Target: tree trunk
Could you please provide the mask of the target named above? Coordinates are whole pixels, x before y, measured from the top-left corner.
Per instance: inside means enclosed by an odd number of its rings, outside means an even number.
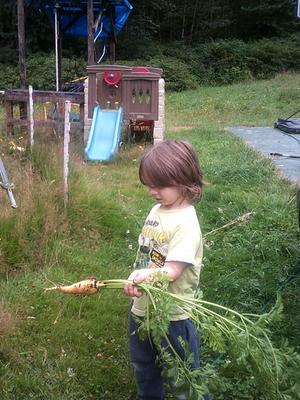
[[[197,7],[198,3],[197,0],[194,4],[194,7],[192,20],[190,32],[190,43],[192,42],[194,33],[195,23],[197,12]]]
[[[185,31],[186,15],[186,0],[185,0],[184,4],[183,13],[182,23],[181,38],[183,40],[185,36]],[[196,3],[197,5],[197,2]]]

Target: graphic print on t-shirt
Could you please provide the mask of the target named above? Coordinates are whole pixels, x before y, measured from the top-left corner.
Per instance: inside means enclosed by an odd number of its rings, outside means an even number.
[[[166,238],[159,221],[155,220],[147,219],[143,227],[140,235],[138,240],[139,246],[135,263],[135,268],[160,268],[164,265],[168,250],[168,246]]]

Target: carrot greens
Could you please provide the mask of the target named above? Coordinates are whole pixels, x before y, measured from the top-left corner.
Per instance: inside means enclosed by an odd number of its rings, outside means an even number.
[[[271,340],[271,325],[279,320],[282,310],[280,298],[269,312],[262,315],[254,314],[244,314],[222,305],[204,300],[200,290],[194,299],[189,299],[168,291],[169,280],[162,274],[157,273],[151,282],[143,282],[136,285],[147,297],[146,315],[142,320],[138,318],[138,332],[141,337],[149,337],[159,351],[159,361],[164,368],[164,373],[173,390],[182,391],[189,391],[189,399],[200,400],[210,387],[217,384],[220,367],[229,363],[247,371],[255,379],[263,383],[266,399],[275,400],[279,399],[286,400],[299,398],[299,391],[297,385],[292,383],[289,376],[285,371],[288,366],[293,365],[299,369],[300,365],[300,356],[286,343],[276,347]],[[178,355],[172,345],[168,337],[168,329],[174,307],[180,308],[194,323],[201,335],[201,339],[210,353],[211,359],[216,361],[209,362],[197,369],[192,369],[193,357],[184,341],[180,337],[180,344],[183,351],[184,357]],[[129,281],[120,279],[98,280],[92,278],[83,282],[83,285],[75,284],[69,287],[75,286],[74,294],[78,294],[78,286],[82,288],[82,294],[89,294],[85,286],[92,288],[91,295],[96,287],[98,292],[103,289],[121,289]],[[70,289],[65,290],[60,286],[56,286],[52,290],[59,290],[66,293],[70,293]]]

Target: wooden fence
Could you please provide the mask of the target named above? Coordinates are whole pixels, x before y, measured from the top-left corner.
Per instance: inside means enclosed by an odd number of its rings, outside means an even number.
[[[51,107],[56,109],[55,113],[44,113],[43,118],[35,119],[34,124],[35,127],[52,127],[63,134],[64,130],[64,126],[65,102],[69,100],[72,105],[77,105],[79,110],[77,121],[70,121],[72,127],[77,128],[83,131],[84,123],[84,93],[66,92],[47,91],[33,90],[32,97],[33,105],[40,103],[44,104],[51,103]],[[30,119],[27,111],[29,108],[29,90],[25,89],[9,89],[4,91],[4,103],[6,118],[5,120],[7,135],[14,135],[14,126],[23,127],[27,127],[29,133],[30,127]],[[20,107],[16,107],[17,104]]]

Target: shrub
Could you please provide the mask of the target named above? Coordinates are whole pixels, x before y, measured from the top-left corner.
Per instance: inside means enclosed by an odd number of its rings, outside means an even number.
[[[0,64],[0,88],[2,89],[15,88],[19,87],[20,83],[19,82],[19,74],[16,67],[8,65],[9,64]]]
[[[300,63],[300,50],[298,45],[292,40],[278,40],[262,39],[262,40],[248,44],[247,49],[246,59],[253,76],[257,78],[264,78],[279,72],[290,70],[295,70],[299,69]]]
[[[55,90],[55,81],[56,77],[55,66],[55,57],[54,53],[48,54],[39,53],[39,54],[30,55],[27,59],[27,76],[28,84],[32,85],[34,89],[45,90]],[[86,63],[83,59],[74,57],[69,59],[65,58],[62,59],[62,81],[67,82],[86,75]],[[6,64],[0,64],[0,88],[3,89],[20,87],[19,71],[17,65],[13,66]]]
[[[166,44],[156,44],[149,38],[144,40],[138,39],[133,43],[123,37],[120,52],[116,54],[121,56],[123,61],[117,59],[117,64],[138,65],[145,65],[163,68],[167,90],[179,91],[196,88],[198,84],[207,85],[230,84],[252,78],[262,79],[271,77],[280,72],[291,70],[299,70],[300,62],[300,50],[298,44],[300,35],[295,34],[285,39],[265,39],[247,43],[238,39],[213,41],[189,47],[182,42],[174,42]],[[53,53],[49,54],[35,54],[27,58],[28,82],[36,89],[55,89],[55,58]],[[67,82],[86,75],[86,63],[83,58],[73,57],[62,59],[62,81]],[[10,66],[3,64],[0,71],[0,88],[19,87],[18,67]]]
[[[246,45],[240,40],[222,40],[205,44],[204,44],[195,48],[194,51],[197,52],[198,56],[197,60],[193,62],[193,68],[198,75],[199,79],[202,84],[228,84],[249,78],[249,70],[245,61]]]
[[[163,69],[163,74],[166,84],[166,89],[168,90],[181,91],[191,89],[195,89],[198,85],[197,76],[192,73],[190,68],[188,64],[173,57],[166,57],[162,56],[162,57],[153,58],[151,61],[151,66],[155,66]]]
[[[34,88],[39,89],[45,90],[46,89],[51,90],[55,90],[55,56],[52,52],[50,55],[41,54],[30,57],[28,61],[28,81]],[[79,59],[72,58],[70,59],[62,58],[62,82],[67,82],[86,75],[86,64],[84,60],[79,58]]]

